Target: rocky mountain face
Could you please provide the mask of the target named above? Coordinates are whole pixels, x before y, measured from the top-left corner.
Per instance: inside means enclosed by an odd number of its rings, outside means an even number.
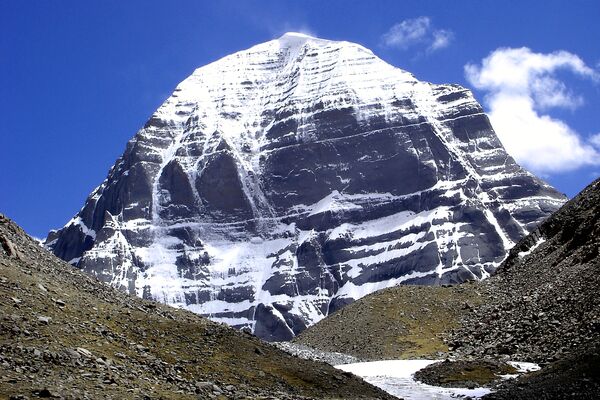
[[[403,283],[429,285],[460,282],[487,277],[505,257],[508,249],[566,201],[564,196],[517,165],[501,145],[480,105],[468,90],[456,85],[436,85],[416,80],[410,73],[389,65],[358,44],[318,39],[292,33],[234,54],[198,69],[182,82],[131,141],[102,184],[91,193],[81,211],[59,231],[50,232],[45,245],[63,259],[106,282],[133,294],[184,308],[237,327],[247,327],[266,340],[289,339],[333,311],[375,290]]]
[[[78,270],[44,250],[14,223],[0,214],[0,399],[54,398],[59,399],[276,399],[286,400],[317,399],[392,399],[392,397],[352,375],[335,369],[331,366],[294,357],[251,335],[214,322],[185,310],[180,310],[123,293]]]

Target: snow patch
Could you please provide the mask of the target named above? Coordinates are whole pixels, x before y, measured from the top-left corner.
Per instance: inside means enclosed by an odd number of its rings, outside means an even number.
[[[540,237],[533,246],[529,248],[529,250],[521,252],[518,253],[518,257],[521,258],[523,258],[530,254],[542,244],[546,241],[546,239],[542,237]]]
[[[469,389],[463,388],[447,388],[428,385],[414,380],[414,373],[423,368],[434,363],[441,362],[438,360],[387,360],[381,361],[339,365],[335,368],[360,376],[367,382],[374,385],[395,396],[408,400],[449,400],[463,397],[480,398],[492,392],[490,389],[484,388]]]
[[[64,227],[68,227],[72,225],[75,226],[79,226],[80,229],[85,235],[90,237],[95,240],[96,236],[96,232],[92,229],[86,226],[82,219],[78,216],[76,216],[70,220]]]
[[[336,190],[329,195],[317,203],[313,206],[309,215],[315,215],[320,214],[326,212],[335,212],[357,210],[362,209],[362,207],[358,205],[352,203],[349,198],[342,195]]]

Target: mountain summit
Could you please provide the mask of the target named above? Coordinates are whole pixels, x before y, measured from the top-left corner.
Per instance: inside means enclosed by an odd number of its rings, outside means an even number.
[[[340,307],[378,289],[399,284],[443,284],[483,278],[494,272],[512,245],[563,204],[565,197],[517,165],[501,144],[482,109],[468,89],[455,85],[436,85],[419,81],[411,74],[386,63],[360,44],[325,40],[290,32],[281,37],[223,58],[194,71],[157,110],[131,140],[103,183],[91,193],[81,211],[60,230],[49,233],[46,244],[55,254],[116,287],[138,295],[188,309],[238,327],[249,327],[256,335],[269,340],[288,339]]]

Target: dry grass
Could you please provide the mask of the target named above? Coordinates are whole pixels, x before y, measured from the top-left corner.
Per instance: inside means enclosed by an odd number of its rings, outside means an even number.
[[[372,294],[345,307],[304,332],[293,341],[324,350],[347,353],[366,360],[436,358],[439,352],[445,352],[449,349],[442,339],[448,331],[458,326],[459,320],[463,313],[482,302],[482,297],[475,289],[476,285],[467,284],[459,286],[445,287],[400,286],[383,290]]]

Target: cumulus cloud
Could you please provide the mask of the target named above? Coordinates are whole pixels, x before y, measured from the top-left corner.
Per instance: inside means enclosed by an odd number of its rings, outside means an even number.
[[[425,16],[404,20],[392,26],[389,31],[382,35],[382,42],[384,46],[398,48],[404,50],[416,45],[424,45],[429,53],[446,47],[450,44],[453,38],[453,32],[448,30],[434,29],[430,18]]]
[[[487,92],[484,99],[489,111],[489,117],[496,132],[509,153],[521,164],[535,172],[545,174],[572,170],[587,165],[600,165],[600,137],[595,136],[585,139],[565,122],[549,115],[548,111],[553,108],[575,109],[583,104],[583,98],[569,90],[565,83],[556,76],[558,71],[568,71],[582,78],[597,82],[600,80],[598,72],[586,65],[577,55],[564,51],[560,51],[547,54],[535,53],[527,48],[501,48],[492,52],[478,64],[467,64],[464,69],[467,80],[476,88]]]

